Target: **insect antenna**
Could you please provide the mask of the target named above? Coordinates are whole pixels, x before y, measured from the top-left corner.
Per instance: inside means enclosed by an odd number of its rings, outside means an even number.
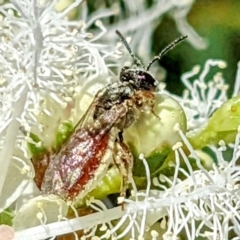
[[[121,33],[117,30],[115,31],[117,35],[118,35],[120,39],[123,43],[131,56],[134,60],[137,66],[144,66],[139,58],[138,59],[132,51],[129,45],[126,40]]]
[[[169,51],[171,50],[178,44],[187,38],[187,35],[183,35],[185,36],[182,36],[177,39],[176,39],[162,50],[158,56],[156,56],[151,60],[146,69],[146,71],[148,71],[153,63],[156,61],[161,59],[162,57],[163,56]]]

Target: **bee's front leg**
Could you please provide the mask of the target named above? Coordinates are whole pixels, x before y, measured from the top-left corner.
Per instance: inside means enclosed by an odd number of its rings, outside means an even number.
[[[135,95],[134,100],[138,109],[143,112],[151,110],[150,111],[158,120],[162,120],[161,119],[158,115],[154,110],[155,104],[155,98],[153,93],[151,92],[142,91],[138,91]]]
[[[119,141],[118,139],[115,143],[114,152],[114,162],[115,164],[118,168],[123,178],[121,190],[121,193],[120,193],[122,197],[125,197],[126,193],[126,191],[128,188],[130,181],[131,183],[132,175],[133,161],[133,156],[126,144],[122,141],[122,139],[121,137]]]

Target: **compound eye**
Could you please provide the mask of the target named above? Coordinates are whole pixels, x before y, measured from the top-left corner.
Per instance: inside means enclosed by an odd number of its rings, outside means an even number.
[[[138,78],[139,85],[141,89],[146,90],[155,90],[157,86],[157,80],[155,80],[152,76],[152,75],[147,72],[143,72],[143,71],[139,73]]]
[[[124,67],[121,69],[120,76],[120,81],[122,82],[129,81],[131,78],[131,72],[129,72],[130,67],[126,67],[128,66]]]

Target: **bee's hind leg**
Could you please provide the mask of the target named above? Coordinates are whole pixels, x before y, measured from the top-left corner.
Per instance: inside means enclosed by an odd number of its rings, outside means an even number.
[[[133,160],[133,156],[126,144],[122,141],[122,133],[119,137],[120,139],[115,142],[115,146],[114,153],[115,151],[114,158],[114,162],[121,174],[123,179],[122,182],[121,190],[120,195],[121,197],[125,197],[126,195],[126,191],[128,188],[130,181],[131,183],[132,176]]]

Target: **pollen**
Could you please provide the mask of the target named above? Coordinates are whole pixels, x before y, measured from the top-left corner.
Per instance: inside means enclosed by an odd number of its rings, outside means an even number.
[[[172,146],[172,150],[174,151],[178,149],[183,147],[183,143],[181,142],[177,142],[176,144]]]
[[[103,224],[100,228],[99,230],[102,231],[106,231],[107,229],[107,228],[106,224]]]
[[[123,197],[118,197],[117,200],[118,204],[122,204],[124,202],[125,198]]]
[[[21,169],[21,174],[25,174],[31,170],[30,166],[26,165]]]
[[[38,212],[36,215],[37,219],[38,218],[41,222],[43,218],[43,213],[42,212]]]
[[[177,122],[174,126],[174,131],[176,131],[176,132],[180,130],[180,124],[178,123]]]
[[[218,66],[223,69],[224,68],[228,67],[227,66],[227,63],[224,61],[219,61]]]
[[[151,230],[151,235],[154,239],[158,239],[156,238],[160,235],[159,234],[156,230]]]

